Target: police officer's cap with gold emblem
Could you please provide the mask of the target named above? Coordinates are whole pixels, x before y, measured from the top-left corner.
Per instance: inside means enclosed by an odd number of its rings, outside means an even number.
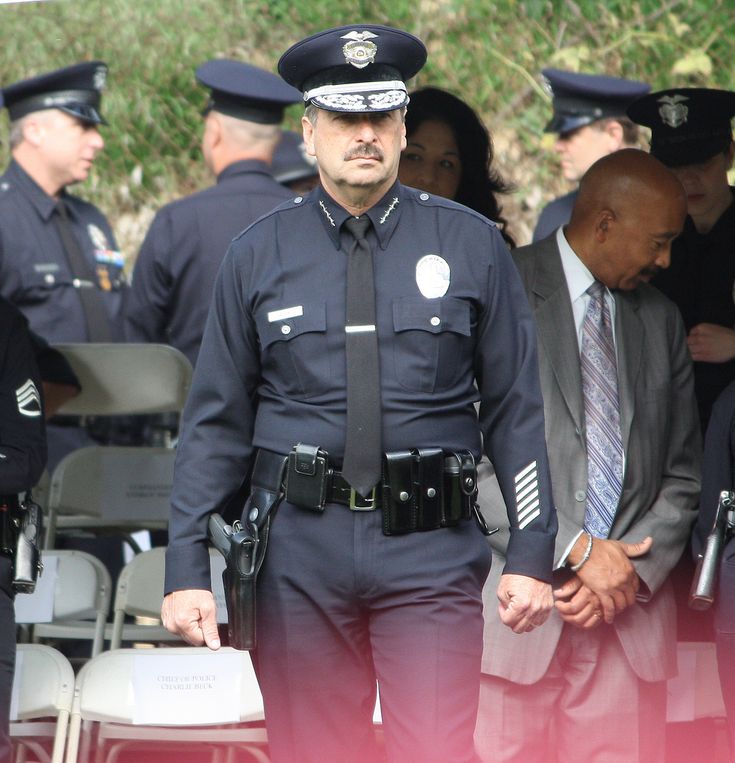
[[[365,24],[344,26],[320,32],[297,43],[284,53],[278,64],[278,71],[287,82],[302,91],[304,102],[325,110],[341,112],[378,112],[395,110],[407,105],[409,100],[405,82],[416,74],[426,62],[427,51],[422,41],[407,32],[386,26]]]
[[[727,149],[732,139],[731,119],[735,116],[735,92],[714,89],[696,88],[678,88],[654,92],[634,102],[628,109],[628,115],[634,122],[651,128],[651,154],[668,166],[679,166],[703,162]]]
[[[58,109],[88,124],[107,124],[100,112],[101,92],[105,85],[108,68],[103,61],[90,61],[69,66],[9,85],[2,90],[3,105],[8,109],[10,120],[14,121],[36,111],[51,109]]]
[[[203,114],[213,110],[228,116],[262,124],[279,124],[283,119],[285,106],[301,101],[300,92],[286,84],[277,75],[243,62],[227,59],[218,59],[205,62],[196,69],[195,76],[200,83],[211,91],[209,99]]]
[[[542,71],[544,83],[552,96],[553,116],[544,129],[545,132],[553,132],[562,135],[602,119],[625,116],[626,109],[631,102],[649,92],[650,88],[646,83],[609,76],[572,72],[545,67]]]

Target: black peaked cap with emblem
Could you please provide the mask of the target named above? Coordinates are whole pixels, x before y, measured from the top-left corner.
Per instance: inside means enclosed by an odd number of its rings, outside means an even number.
[[[688,164],[700,163],[726,150],[732,140],[731,120],[735,115],[735,92],[722,90],[701,88],[675,88],[652,93],[634,102],[628,109],[628,115],[634,122],[651,128],[651,154],[668,166],[680,166]]]
[[[650,87],[646,83],[603,75],[596,75],[546,68],[541,71],[552,94],[553,116],[544,129],[545,132],[566,133],[601,119],[625,116],[627,107],[636,99],[650,92]]]
[[[311,103],[325,110],[344,112],[375,112],[395,110],[408,104],[408,98],[405,82],[415,75],[426,62],[427,52],[423,42],[410,33],[386,26],[365,24],[344,26],[323,31],[296,43],[283,54],[277,68],[285,81],[302,91],[305,104]]]
[[[100,112],[101,92],[105,86],[108,68],[103,61],[90,61],[76,64],[8,85],[2,89],[3,104],[8,110],[11,122],[35,111],[50,109],[58,109],[88,124],[107,124]]]
[[[284,110],[288,105],[297,103],[302,99],[299,91],[283,82],[277,75],[243,62],[227,59],[218,59],[205,62],[196,69],[195,75],[199,83],[210,90],[210,97],[204,113],[212,110],[236,118],[263,124],[279,124],[283,119]]]

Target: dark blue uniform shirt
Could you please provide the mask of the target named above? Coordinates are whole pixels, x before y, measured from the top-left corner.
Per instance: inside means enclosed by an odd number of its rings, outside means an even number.
[[[577,190],[557,198],[548,203],[543,209],[540,215],[533,233],[533,241],[535,242],[545,238],[558,229],[559,226],[566,225],[570,220],[572,211],[578,194]]]
[[[216,185],[165,206],[157,213],[144,241],[135,265],[126,311],[126,338],[131,341],[168,343],[180,350],[195,364],[203,333],[215,278],[231,240],[247,226],[294,194],[272,178],[267,165],[261,161],[250,160],[233,163],[219,174]]]
[[[89,341],[88,333],[79,292],[55,223],[55,200],[43,191],[16,162],[12,161],[0,181],[0,294],[19,307],[28,319],[32,330],[52,343]],[[123,299],[126,287],[122,258],[107,220],[95,206],[65,192],[64,197],[72,230],[98,281],[114,338],[122,340],[122,321]]]
[[[677,304],[682,315],[687,332],[700,323],[710,323],[735,329],[735,198],[709,232],[703,235],[698,232],[691,218],[687,216],[682,234],[672,243],[670,267],[657,274],[652,283]],[[694,363],[695,390],[702,428],[705,432],[713,404],[728,384],[735,380],[735,359],[724,363],[711,363],[698,361]]]
[[[550,579],[556,519],[552,505],[537,362],[535,328],[528,302],[508,250],[494,224],[461,205],[397,184],[370,211],[376,292],[376,311],[382,403],[382,443],[384,451],[435,446],[450,450],[469,449],[479,458],[482,443],[497,472],[508,505],[511,534],[506,571]],[[208,516],[236,492],[248,471],[256,447],[286,454],[297,441],[322,446],[339,466],[344,447],[346,414],[345,307],[346,256],[340,242],[340,227],[349,214],[319,188],[305,198],[297,197],[262,218],[234,240],[220,270],[184,420],[173,489],[166,591],[209,587],[209,564],[205,541]],[[519,523],[516,510],[515,478],[529,466],[538,470],[538,505],[528,522]],[[474,404],[480,400],[479,423]]]

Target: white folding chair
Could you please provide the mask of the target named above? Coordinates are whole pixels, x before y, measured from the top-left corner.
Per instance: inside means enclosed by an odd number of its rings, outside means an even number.
[[[80,394],[64,403],[58,411],[59,415],[114,415],[180,412],[183,408],[191,381],[192,368],[187,358],[179,351],[167,345],[157,344],[135,344],[76,343],[54,345],[67,359],[78,378],[82,388]]]
[[[118,649],[123,642],[162,642],[179,640],[162,626],[159,618],[164,589],[165,559],[165,548],[158,547],[140,553],[124,566],[119,576],[113,604],[113,620],[110,638],[110,649]],[[214,549],[210,549],[210,562],[213,591],[217,602],[218,621],[226,622],[226,611],[221,573],[224,566],[224,560],[221,554]],[[124,622],[127,615],[156,621],[149,624]]]
[[[62,763],[75,683],[73,670],[68,660],[58,651],[48,646],[35,644],[21,644],[17,646],[16,666],[11,704],[10,734],[16,753],[16,759],[27,752],[31,752],[36,760],[53,763]],[[51,755],[46,750],[47,745],[41,743],[45,739],[51,745]]]
[[[172,482],[174,453],[168,442],[167,447],[137,447],[93,446],[69,453],[57,466],[51,476],[48,501],[48,524],[45,547],[53,548],[57,530],[123,535],[135,550],[139,549],[129,535],[138,530],[165,529],[169,511],[168,500]],[[55,345],[67,359],[80,380],[83,391],[60,407],[59,415],[90,416],[105,416],[171,413],[179,415],[184,405],[190,384],[192,371],[189,360],[175,348],[159,344],[108,344],[84,343]]]
[[[45,550],[42,554],[45,570],[40,579],[35,594],[16,596],[16,613],[22,605],[22,616],[18,616],[18,621],[31,624],[31,637],[36,642],[42,639],[86,640],[91,642],[91,657],[102,651],[106,621],[109,613],[111,598],[111,582],[109,572],[101,561],[89,553],[75,550]],[[53,606],[49,618],[46,597],[52,597]],[[50,585],[53,590],[49,592],[43,590]]]
[[[170,508],[169,499],[173,478],[175,451],[165,448],[142,447],[93,446],[75,450],[63,458],[52,474],[48,503],[48,523],[45,546],[52,549],[58,531],[78,530],[101,534],[116,534],[125,538],[135,550],[139,550],[129,535],[138,530],[166,530]]]
[[[104,652],[84,666],[78,675],[71,715],[66,763],[89,760],[90,747],[95,746],[94,763],[114,763],[122,752],[137,748],[150,751],[158,747],[191,751],[193,744],[200,744],[211,753],[213,761],[232,760],[236,750],[244,750],[258,762],[269,763],[262,698],[248,653],[225,647],[215,652],[203,647],[164,647],[157,649],[121,649]]]

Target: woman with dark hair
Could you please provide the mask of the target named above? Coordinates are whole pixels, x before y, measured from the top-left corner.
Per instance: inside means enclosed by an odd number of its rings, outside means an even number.
[[[492,140],[487,130],[473,109],[460,99],[450,93],[437,88],[427,87],[411,93],[406,118],[407,146],[401,157],[399,174],[400,182],[456,201],[495,221],[509,246],[516,246],[506,229],[508,223],[501,215],[502,209],[495,195],[512,191],[492,166],[493,156]]]

